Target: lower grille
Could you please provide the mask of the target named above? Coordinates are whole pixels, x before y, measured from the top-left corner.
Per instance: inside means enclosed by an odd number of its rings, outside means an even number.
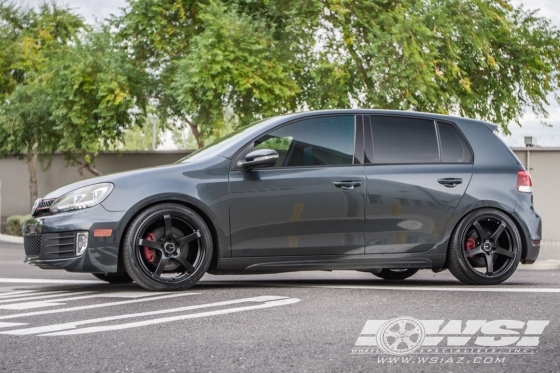
[[[41,252],[41,249],[42,235],[29,235],[24,237],[24,247],[26,256],[39,256]]]
[[[45,239],[44,246],[46,250],[48,255],[60,258],[63,258],[75,256],[75,233],[71,232],[66,232],[68,233],[50,234]]]

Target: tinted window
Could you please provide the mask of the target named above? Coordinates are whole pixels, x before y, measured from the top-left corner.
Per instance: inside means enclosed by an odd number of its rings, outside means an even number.
[[[352,164],[354,151],[354,116],[330,116],[303,120],[284,126],[264,136],[255,142],[254,149],[274,149],[281,155],[276,167],[312,166],[321,165],[339,165]]]
[[[454,127],[453,125],[446,123],[438,123],[438,127],[441,145],[442,155],[442,162],[447,163],[471,163],[471,154],[469,149],[461,136]]]
[[[436,163],[440,162],[438,145],[434,122],[429,120],[402,117],[378,116],[371,116],[374,150],[373,163],[382,164],[417,163]]]

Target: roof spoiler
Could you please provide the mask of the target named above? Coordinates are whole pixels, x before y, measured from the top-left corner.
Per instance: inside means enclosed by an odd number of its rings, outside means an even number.
[[[496,131],[499,127],[498,125],[491,123],[487,122],[483,122],[492,132]]]

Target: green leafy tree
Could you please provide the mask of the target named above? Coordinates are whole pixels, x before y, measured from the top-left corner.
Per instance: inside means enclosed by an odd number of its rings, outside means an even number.
[[[95,167],[95,157],[102,149],[115,147],[123,141],[126,130],[135,125],[142,125],[147,99],[143,93],[143,75],[127,57],[120,45],[116,44],[112,34],[105,26],[84,35],[73,44],[62,50],[49,60],[48,64],[50,73],[48,85],[52,95],[53,118],[56,123],[56,129],[64,134],[59,144],[59,149],[70,164],[79,166],[79,170],[82,175],[84,169],[96,175],[101,175]]]
[[[55,130],[55,123],[52,117],[52,98],[49,87],[45,82],[48,72],[46,65],[50,55],[62,47],[76,40],[78,32],[84,28],[83,19],[70,13],[68,9],[52,4],[43,4],[37,9],[24,9],[5,2],[0,2],[0,86],[0,155],[11,154],[26,158],[30,176],[30,206],[37,197],[37,163],[40,153],[47,158],[56,150],[61,134]]]
[[[311,52],[307,47],[314,42],[312,28],[319,18],[310,16],[318,11],[314,1],[289,0],[280,2],[272,2],[264,0],[231,1],[159,0],[129,0],[129,7],[124,9],[124,17],[113,20],[120,36],[130,47],[131,57],[151,73],[150,95],[155,101],[161,118],[173,125],[187,124],[200,147],[205,140],[222,132],[227,111],[233,110],[239,125],[253,118],[296,110],[301,92],[299,81],[305,68],[307,55]]]
[[[509,1],[475,0],[471,1],[453,0],[352,1],[332,0],[325,3],[327,9],[324,13],[325,36],[324,47],[314,71],[327,71],[316,75],[326,81],[328,96],[324,102],[343,103],[345,94],[351,94],[351,101],[363,106],[444,113],[457,113],[464,116],[483,118],[501,125],[504,132],[508,133],[508,124],[519,120],[525,107],[530,106],[538,116],[546,117],[545,105],[547,94],[559,88],[558,76],[560,64],[560,33],[548,21],[522,9],[513,7]],[[311,97],[310,102],[321,103]]]
[[[116,21],[120,36],[129,43],[131,55],[154,77],[150,91],[163,114],[173,118],[173,123],[188,123],[199,144],[222,127],[224,111],[232,108],[241,123],[256,117],[302,109],[319,109],[341,107],[366,107],[426,111],[475,117],[499,123],[506,134],[510,123],[518,123],[525,108],[529,107],[543,120],[548,114],[545,109],[547,95],[559,88],[558,74],[560,63],[560,33],[548,21],[505,0],[306,0],[302,1],[216,0],[130,0],[125,15]]]

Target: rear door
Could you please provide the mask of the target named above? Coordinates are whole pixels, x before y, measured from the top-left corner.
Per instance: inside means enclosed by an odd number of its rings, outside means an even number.
[[[248,171],[234,167],[230,173],[230,213],[232,256],[239,257],[330,255],[364,254],[364,204],[366,187],[363,160],[363,126],[361,120],[358,124],[354,115],[333,115],[304,119],[287,124],[262,136],[247,146],[234,161],[234,165],[252,149],[275,149],[281,156],[276,166]]]
[[[420,252],[428,250],[434,245],[454,212],[471,179],[473,155],[466,141],[457,128],[452,124],[411,116],[372,115],[364,117],[365,123],[366,164],[365,169],[367,184],[365,227],[366,253],[387,253]]]

